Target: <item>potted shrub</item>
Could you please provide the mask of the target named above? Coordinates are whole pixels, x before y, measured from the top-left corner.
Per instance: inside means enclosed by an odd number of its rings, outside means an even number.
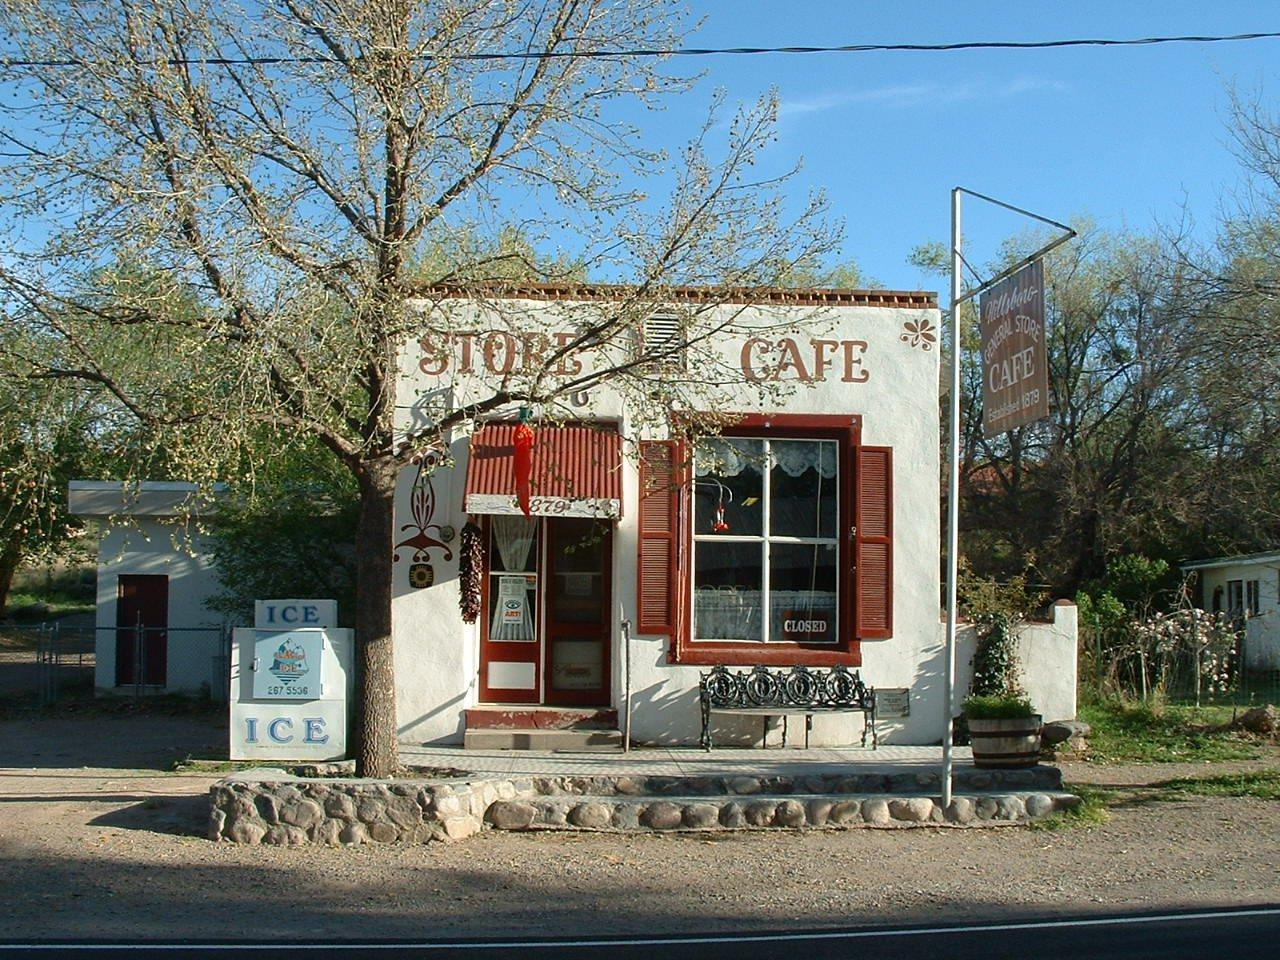
[[[968,725],[975,767],[1002,768],[1033,766],[1039,761],[1042,717],[1033,711],[1029,699],[1022,695],[998,694],[969,696],[964,702],[964,714]]]

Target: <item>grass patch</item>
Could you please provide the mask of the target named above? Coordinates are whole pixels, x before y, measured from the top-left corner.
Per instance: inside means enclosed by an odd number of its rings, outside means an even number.
[[[1142,806],[1153,803],[1187,801],[1194,797],[1256,798],[1266,800],[1280,801],[1280,769],[1173,779],[1148,786],[1103,788],[1069,783],[1066,788],[1081,798],[1081,803],[1076,807],[1030,823],[1031,829],[1046,831],[1094,827],[1109,822],[1112,809]]]
[[[36,623],[58,619],[67,615],[91,613],[96,609],[93,599],[66,592],[39,593],[11,592],[8,599],[8,614],[15,623]]]
[[[238,761],[194,758],[189,755],[174,762],[172,766],[172,772],[180,773],[217,774],[232,773],[262,767],[278,768],[291,766],[292,762],[276,760],[248,760]]]
[[[1081,802],[1076,807],[1056,813],[1051,816],[1029,822],[1032,830],[1053,831],[1067,829],[1094,827],[1106,823],[1110,819],[1109,806],[1116,796],[1116,792],[1111,790],[1081,785],[1069,785],[1068,790],[1080,797]]]
[[[1268,800],[1280,800],[1280,771],[1269,770],[1198,777],[1176,778],[1160,785],[1162,791],[1180,796],[1188,795],[1230,797],[1250,797]]]
[[[0,697],[0,719],[63,718],[83,718],[138,715],[147,716],[196,717],[220,718],[226,716],[227,705],[200,697],[177,694],[166,694],[145,696],[137,700],[127,696],[95,697],[91,683],[82,686],[83,693],[73,693],[64,683],[61,697],[54,703],[41,704],[35,691],[20,691]]]
[[[1081,706],[1080,715],[1093,729],[1089,739],[1091,760],[1105,762],[1216,762],[1257,758],[1261,752],[1258,744],[1235,732],[1216,729],[1231,720],[1233,707],[1225,706],[1201,707],[1170,705],[1154,710],[1150,705],[1107,702]]]

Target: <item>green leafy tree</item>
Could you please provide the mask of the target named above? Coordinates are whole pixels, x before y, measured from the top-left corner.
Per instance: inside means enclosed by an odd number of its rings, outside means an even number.
[[[70,479],[101,474],[111,459],[109,445],[125,438],[110,435],[113,425],[109,407],[103,405],[98,391],[89,386],[45,381],[0,379],[0,619],[4,618],[15,573],[24,563],[50,561],[73,555],[82,530],[79,521],[67,513],[67,489]],[[9,349],[29,354],[35,346],[29,343],[19,346],[11,333],[3,338]]]
[[[232,488],[219,497],[217,509],[208,522],[210,554],[221,588],[208,605],[235,623],[252,622],[254,600],[275,597],[314,597],[336,599],[341,624],[349,626],[353,621],[356,593],[355,539],[360,499],[351,475],[323,451],[304,448],[287,452],[270,465],[270,475],[259,479],[252,489]]]
[[[254,468],[262,428],[308,436],[342,464],[357,488],[358,770],[387,777],[397,766],[391,611],[393,496],[398,472],[458,425],[516,402],[556,407],[564,395],[608,379],[641,422],[667,416],[673,401],[704,410],[707,382],[654,377],[665,350],[708,348],[723,328],[705,324],[686,344],[662,343],[569,382],[551,373],[561,361],[606,343],[628,342],[674,284],[715,284],[738,298],[824,260],[836,244],[819,197],[789,219],[778,188],[786,170],[759,172],[777,110],[772,97],[740,112],[725,131],[713,115],[676,162],[643,146],[638,129],[610,106],[621,99],[645,109],[689,88],[659,57],[615,57],[621,49],[671,50],[683,38],[683,16],[669,6],[611,0],[281,0],[243,5],[221,0],[135,0],[122,4],[1,0],[0,17],[6,40],[6,145],[0,204],[18,229],[0,261],[8,319],[58,343],[57,360],[34,372],[9,359],[11,373],[96,382],[162,443],[175,475],[206,481]],[[492,245],[512,219],[494,217],[521,200],[541,213],[521,226],[535,246],[554,236],[574,236],[573,267],[628,279],[627,293],[583,319],[580,336],[497,389],[408,429],[396,421],[397,356],[405,343],[443,341],[451,327],[423,298],[435,281],[457,284],[479,298],[519,251],[494,259]],[[155,279],[146,289],[110,269],[116,262],[142,263]],[[494,307],[495,326],[518,333],[523,316]],[[441,249],[461,259],[437,271],[431,255]],[[709,318],[718,306],[713,296],[697,310]]]

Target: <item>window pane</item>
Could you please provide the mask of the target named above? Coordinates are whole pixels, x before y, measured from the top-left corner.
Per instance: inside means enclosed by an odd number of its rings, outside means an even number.
[[[605,547],[607,528],[597,520],[574,518],[557,518],[549,523],[550,541],[549,545],[551,568],[554,578],[551,588],[554,592],[549,600],[552,615],[558,623],[603,623],[605,619],[604,600]]]
[[[803,642],[838,642],[837,591],[837,550],[834,544],[806,545],[773,543],[770,548],[770,639],[777,641]]]
[[[695,638],[702,639],[762,640],[762,545],[758,543],[719,543],[703,541],[695,545],[694,616]]]
[[[491,531],[490,570],[494,572],[536,572],[537,551],[537,521],[519,516],[493,516],[490,521]]]
[[[699,442],[695,456],[694,534],[699,536],[721,534],[732,536],[762,536],[764,443],[760,440],[733,438],[709,438]]]
[[[777,536],[815,538],[835,538],[837,534],[838,445],[833,441],[775,440],[770,443],[770,535]]]

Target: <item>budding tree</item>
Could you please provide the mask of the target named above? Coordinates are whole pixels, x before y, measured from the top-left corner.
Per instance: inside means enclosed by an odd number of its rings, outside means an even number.
[[[526,255],[497,241],[513,223],[533,244],[571,235],[575,270],[624,278],[631,292],[599,311],[547,366],[621,336],[675,284],[714,284],[748,293],[811,265],[832,247],[819,199],[788,220],[774,178],[753,172],[773,133],[770,100],[740,112],[727,128],[711,120],[678,159],[646,149],[640,130],[623,119],[688,88],[658,57],[627,55],[627,50],[670,51],[681,37],[682,21],[663,5],[612,0],[146,0],[0,0],[5,35],[3,201],[12,232],[0,262],[8,318],[57,345],[57,361],[36,367],[9,356],[8,375],[80,379],[98,384],[163,443],[170,463],[194,480],[252,468],[264,431],[314,438],[350,470],[359,487],[357,636],[360,680],[359,767],[364,775],[387,776],[397,764],[391,625],[393,494],[397,472],[457,424],[514,402],[553,404],[562,391],[592,386],[532,371],[406,432],[395,427],[397,354],[407,343],[441,337],[416,293],[442,283],[484,285]],[[677,348],[668,340],[596,371],[652,400],[653,351]],[[655,187],[671,194],[660,204],[646,194]]]

